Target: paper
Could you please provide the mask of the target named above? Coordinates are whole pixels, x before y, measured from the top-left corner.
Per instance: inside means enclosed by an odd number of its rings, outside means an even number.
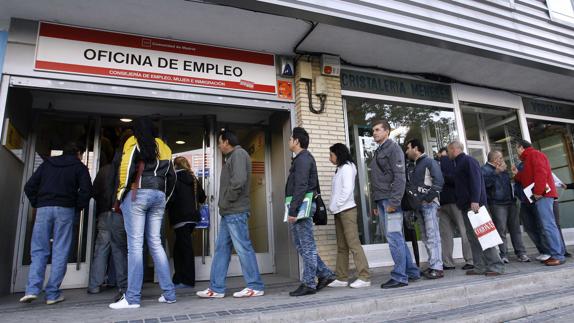
[[[297,220],[298,220],[311,217],[311,212],[313,196],[313,192],[309,192],[311,193],[306,193],[300,207],[299,207],[297,215]],[[285,207],[284,222],[288,222],[288,220],[290,205],[292,198],[292,196],[287,196],[285,202]]]
[[[533,191],[534,185],[536,183],[533,183],[529,185],[523,190],[525,195],[531,204],[532,203],[534,202],[533,194],[534,195]],[[547,183],[545,193],[549,193],[551,190]]]

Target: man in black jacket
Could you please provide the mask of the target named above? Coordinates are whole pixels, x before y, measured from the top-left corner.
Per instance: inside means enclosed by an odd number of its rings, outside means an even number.
[[[51,253],[51,272],[50,277],[45,287],[46,303],[50,305],[65,301],[59,289],[66,272],[69,253],[71,248],[74,219],[77,212],[88,207],[92,192],[92,185],[88,169],[81,161],[84,149],[75,143],[69,143],[64,147],[63,155],[46,159],[33,174],[26,184],[24,190],[31,204],[36,210],[36,217],[31,242],[31,262],[25,296],[21,298],[19,302],[28,303],[34,301],[42,290],[47,262]],[[49,239],[53,239],[52,246]]]

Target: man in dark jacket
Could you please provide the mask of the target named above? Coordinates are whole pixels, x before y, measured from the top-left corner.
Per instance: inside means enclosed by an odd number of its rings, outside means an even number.
[[[299,211],[306,194],[311,193],[316,194],[319,189],[318,176],[316,163],[311,153],[307,150],[309,143],[309,135],[302,127],[297,127],[292,130],[292,135],[289,140],[289,149],[296,155],[293,159],[287,180],[285,194],[292,197],[288,211],[288,219],[292,240],[299,254],[303,260],[304,266],[302,284],[294,291],[289,293],[292,296],[302,296],[314,294],[319,290],[325,287],[335,280],[335,274],[324,263],[318,254],[313,233],[313,222],[311,217],[301,219],[297,219]],[[314,202],[310,213],[313,214],[316,206]],[[316,277],[318,278],[318,283],[314,282]]]
[[[485,184],[487,195],[488,207],[494,223],[500,235],[503,242],[499,247],[500,252],[500,256],[504,263],[508,263],[507,252],[507,234],[509,231],[514,250],[519,262],[530,262],[530,258],[526,254],[526,250],[522,238],[522,234],[520,228],[520,223],[518,215],[516,211],[516,202],[506,164],[501,151],[493,150],[488,153],[488,161],[481,169]]]
[[[429,258],[427,270],[423,271],[423,275],[429,279],[436,279],[444,277],[441,250],[441,243],[437,213],[439,205],[439,194],[442,189],[444,180],[438,163],[434,160],[426,155],[424,145],[417,139],[413,139],[407,142],[406,149],[406,156],[413,162],[408,164],[407,175],[407,186],[406,193],[410,198],[412,206],[420,215],[420,222],[422,239],[426,247]]]
[[[486,205],[487,200],[484,182],[481,172],[480,166],[477,160],[463,153],[464,147],[460,141],[453,141],[448,146],[448,154],[450,159],[454,160],[455,168],[454,178],[455,182],[456,202],[458,208],[462,211],[467,233],[473,256],[473,260],[475,268],[467,271],[466,275],[477,275],[496,276],[504,273],[504,264],[500,258],[496,247],[492,247],[483,251],[469,219],[473,212],[477,213],[480,207]]]
[[[474,269],[471,248],[467,236],[463,216],[460,210],[456,205],[456,200],[454,184],[454,162],[448,158],[446,147],[440,150],[440,166],[444,179],[444,183],[442,191],[440,195],[440,208],[438,213],[439,219],[439,224],[441,236],[441,242],[443,262],[443,269],[448,270],[455,269],[455,264],[453,258],[453,241],[455,228],[458,230],[461,240],[463,256],[466,264],[461,268],[465,270]]]
[[[45,287],[46,303],[50,305],[65,301],[59,289],[65,275],[72,241],[75,213],[88,208],[92,192],[92,185],[88,169],[81,161],[84,149],[75,143],[69,143],[64,148],[63,155],[46,159],[34,173],[25,185],[24,191],[31,204],[36,210],[36,216],[31,243],[31,262],[25,296],[21,298],[19,302],[28,303],[33,301],[42,290],[47,262],[51,253],[51,272],[50,277]],[[49,239],[53,239],[52,246]]]
[[[376,203],[379,216],[384,226],[384,231],[395,266],[391,273],[391,279],[381,285],[381,288],[394,288],[407,286],[409,280],[418,280],[420,276],[420,271],[414,263],[403,234],[403,213],[401,207],[401,201],[405,192],[406,180],[404,154],[399,145],[389,138],[391,129],[387,120],[379,120],[372,123],[373,137],[378,146],[370,166],[371,172],[371,187],[372,197]]]

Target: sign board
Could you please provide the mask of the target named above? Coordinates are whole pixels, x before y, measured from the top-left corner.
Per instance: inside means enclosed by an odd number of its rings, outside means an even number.
[[[574,119],[574,105],[570,105],[566,104],[540,100],[527,98],[523,98],[523,103],[526,114],[532,114],[560,118]]]
[[[434,101],[448,103],[452,103],[452,96],[451,87],[448,85],[389,76],[380,74],[371,73],[346,70],[341,70],[341,86],[343,90],[372,93],[377,94],[407,98]]]
[[[271,54],[156,38],[42,22],[40,24],[36,49],[35,68],[37,70],[139,80],[264,93],[276,94],[276,72],[274,55]]]

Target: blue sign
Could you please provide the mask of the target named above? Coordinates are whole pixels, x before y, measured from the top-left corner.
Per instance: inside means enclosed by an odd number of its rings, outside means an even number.
[[[0,31],[0,76],[2,73],[3,69],[3,65],[5,53],[7,42],[8,36],[8,32],[6,31]]]

